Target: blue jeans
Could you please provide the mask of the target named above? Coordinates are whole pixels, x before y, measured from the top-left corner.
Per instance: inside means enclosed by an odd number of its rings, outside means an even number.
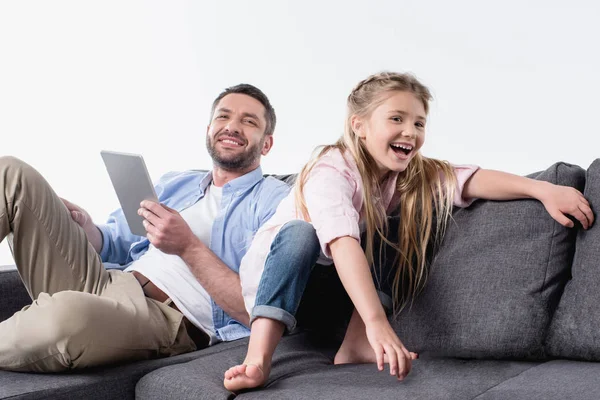
[[[287,223],[283,226],[273,241],[265,265],[258,289],[255,303],[250,320],[251,324],[257,317],[264,317],[282,322],[288,331],[294,329],[296,325],[295,315],[301,300],[312,270],[320,253],[320,244],[314,228],[310,223],[299,220],[295,220]]]

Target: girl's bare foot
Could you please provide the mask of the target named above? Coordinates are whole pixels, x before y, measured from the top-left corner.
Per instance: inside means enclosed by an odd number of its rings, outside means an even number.
[[[268,368],[262,363],[243,362],[245,363],[231,368],[225,372],[224,381],[224,385],[227,390],[235,392],[244,389],[256,388],[261,386],[265,383],[270,371],[270,362]]]
[[[345,338],[334,358],[334,364],[350,364],[373,363],[377,362],[375,353],[369,344],[365,336],[365,340],[349,340]],[[386,355],[384,355],[384,362],[388,364],[388,359]]]
[[[334,364],[347,364],[376,363],[377,361],[375,353],[372,348],[367,339],[365,326],[357,311],[355,309],[347,329],[343,342],[335,356],[334,360]],[[417,353],[409,352],[412,360],[418,359]],[[384,354],[384,363],[389,363],[387,355]]]
[[[247,355],[243,364],[232,367],[225,372],[223,382],[226,389],[234,392],[244,389],[256,388],[265,385],[270,373],[273,353],[284,331],[285,326],[281,322],[266,318],[258,318],[252,323],[251,332]]]

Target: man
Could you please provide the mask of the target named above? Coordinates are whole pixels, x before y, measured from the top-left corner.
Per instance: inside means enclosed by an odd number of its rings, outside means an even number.
[[[227,89],[214,100],[205,143],[213,160],[213,170],[208,173],[193,171],[166,174],[155,187],[160,203],[143,201],[139,212],[145,219],[146,237],[135,236],[129,230],[121,209],[113,213],[105,225],[95,225],[86,211],[65,200],[61,201],[37,171],[21,161],[10,157],[0,158],[0,241],[8,236],[19,273],[34,303],[0,324],[0,369],[43,372],[95,366],[120,361],[129,361],[180,354],[215,343],[247,336],[250,318],[244,306],[238,274],[240,262],[257,230],[274,212],[279,202],[290,190],[284,182],[262,176],[260,160],[272,147],[276,116],[268,99],[258,88],[244,84]],[[260,281],[261,302],[253,310],[253,316],[279,320],[290,330],[295,324],[294,314],[310,272],[306,266],[315,262],[320,248],[313,229],[308,223],[287,225],[280,234],[280,244],[285,249],[273,255],[282,259],[262,275],[276,278]],[[103,263],[130,264],[125,271],[105,269]]]

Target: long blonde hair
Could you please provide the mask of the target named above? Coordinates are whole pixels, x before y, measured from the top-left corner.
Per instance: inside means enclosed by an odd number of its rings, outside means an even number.
[[[313,158],[300,172],[295,187],[295,199],[298,210],[305,220],[311,221],[303,194],[305,184],[311,171],[319,159],[330,150],[337,149],[343,153],[349,152],[355,161],[362,180],[364,197],[362,215],[366,223],[366,242],[365,255],[370,266],[374,267],[374,256],[373,247],[376,233],[381,239],[380,252],[381,257],[384,242],[393,247],[398,253],[396,260],[398,264],[392,283],[394,314],[399,313],[419,292],[424,286],[427,275],[427,250],[434,232],[434,244],[440,242],[451,214],[454,194],[456,187],[456,177],[452,166],[447,162],[424,157],[417,151],[405,171],[399,174],[396,189],[400,194],[400,202],[398,243],[392,243],[386,238],[388,229],[386,211],[381,203],[369,200],[380,196],[378,169],[375,161],[368,151],[363,140],[354,132],[351,122],[352,116],[367,117],[387,98],[384,94],[397,91],[409,92],[416,96],[423,104],[426,113],[429,112],[430,91],[412,75],[389,72],[383,72],[371,76],[360,82],[352,91],[347,100],[347,115],[344,134],[336,143],[322,147]]]

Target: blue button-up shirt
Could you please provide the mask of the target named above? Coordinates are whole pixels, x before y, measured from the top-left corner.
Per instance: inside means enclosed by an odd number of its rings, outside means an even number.
[[[254,235],[261,225],[273,215],[279,203],[288,193],[290,188],[286,183],[271,177],[264,178],[260,167],[253,171],[231,181],[224,185],[220,210],[212,226],[210,249],[232,270],[238,273],[241,260],[248,249]],[[130,232],[122,208],[111,214],[106,224],[98,226],[103,236],[103,244],[100,256],[104,263],[126,265],[141,257],[148,249],[150,243],[146,237],[134,235]],[[179,212],[191,206],[204,197],[205,190],[212,181],[212,172],[187,171],[180,173],[176,172],[168,173],[161,178],[155,188],[159,201]],[[234,320],[212,301],[213,321],[217,335],[221,340],[228,341],[248,336],[250,332],[246,327]]]

